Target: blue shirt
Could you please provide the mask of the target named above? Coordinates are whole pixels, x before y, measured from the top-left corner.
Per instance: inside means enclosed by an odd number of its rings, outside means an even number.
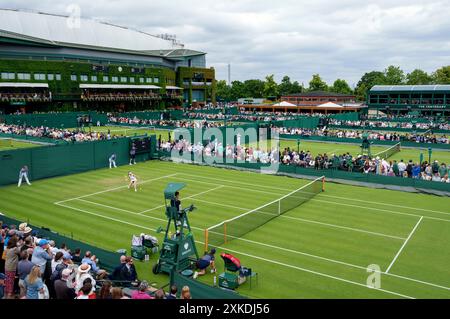
[[[48,252],[38,245],[34,250],[32,256],[31,262],[34,264],[39,266],[42,274],[43,274],[45,270],[45,266],[47,262],[47,260],[52,260],[52,256],[48,254]]]
[[[84,258],[83,258],[81,262],[82,264],[86,264],[90,265],[93,272],[96,273],[97,273],[99,269],[96,264],[92,259],[86,257]]]
[[[43,282],[41,278],[38,278],[33,284],[29,283],[29,276],[27,276],[24,281],[24,284],[26,288],[26,298],[29,299],[39,299],[39,289],[40,291],[43,287]]]

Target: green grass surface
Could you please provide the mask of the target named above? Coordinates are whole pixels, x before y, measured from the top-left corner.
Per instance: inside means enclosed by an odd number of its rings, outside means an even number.
[[[41,144],[15,140],[11,139],[5,139],[1,138],[0,141],[0,151],[7,150],[12,150],[16,149],[25,148],[37,147],[42,146]]]
[[[240,259],[242,264],[258,273],[258,285],[246,282],[237,289],[239,293],[255,298],[450,298],[450,198],[328,183],[325,191],[311,200],[238,239],[217,247],[218,253],[225,251],[231,253]],[[123,166],[116,169],[105,169],[69,176],[33,181],[33,185],[19,188],[14,185],[0,188],[0,210],[3,214],[63,233],[73,233],[75,238],[112,251],[125,247],[130,254],[131,236],[142,232],[157,236],[154,229],[166,225],[163,204],[163,190],[168,182],[185,182],[188,186],[181,192],[182,206],[186,207],[192,203],[199,208],[189,215],[200,254],[204,249],[203,229],[272,201],[310,182],[301,179],[174,163],[152,161],[131,166]],[[149,262],[136,262],[139,276],[162,285],[168,283],[168,276],[151,274],[151,268],[157,259],[157,255],[152,255]],[[368,275],[366,267],[372,264],[379,265],[382,273],[380,290],[366,287]],[[126,174],[130,169],[138,175],[140,182],[138,192],[126,189]],[[198,280],[213,284],[213,274],[207,274]],[[217,266],[219,273],[223,270],[223,260],[217,255]],[[392,263],[389,274],[384,273]]]

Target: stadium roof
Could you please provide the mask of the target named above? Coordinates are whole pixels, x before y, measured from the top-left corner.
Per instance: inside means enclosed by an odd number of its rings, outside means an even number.
[[[160,89],[160,87],[159,86],[151,85],[130,85],[110,84],[81,84],[78,86],[82,89]]]
[[[23,88],[28,87],[43,88],[47,88],[49,87],[48,83],[37,83],[19,82],[0,82],[0,87],[19,87]]]
[[[345,94],[329,92],[321,91],[314,91],[310,92],[301,93],[289,94],[285,96],[305,97],[354,97],[353,95],[349,94]]]
[[[401,92],[410,91],[450,91],[450,85],[374,85],[370,90],[370,92],[376,92],[397,91],[403,91]]]
[[[46,13],[25,11],[20,10],[0,9],[0,37],[10,38],[29,42],[33,42],[44,45],[90,48],[119,51],[132,52],[146,55],[171,57],[175,58],[179,57],[205,54],[205,53],[197,51],[183,49],[184,46],[174,41],[165,39],[140,31],[134,30],[129,28],[84,18],[77,20],[71,17]]]

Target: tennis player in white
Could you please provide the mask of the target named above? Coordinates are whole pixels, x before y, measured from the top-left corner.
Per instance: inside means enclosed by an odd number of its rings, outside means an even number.
[[[28,167],[26,165],[21,168],[19,175],[18,187],[20,187],[23,180],[24,177],[28,185],[31,185],[28,178]]]
[[[129,182],[130,180],[128,187],[129,190],[131,186],[135,186],[134,187],[135,192],[137,192],[137,179],[136,175],[135,175],[130,171],[128,174]]]

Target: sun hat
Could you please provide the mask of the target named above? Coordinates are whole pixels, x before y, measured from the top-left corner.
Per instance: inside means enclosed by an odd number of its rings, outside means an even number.
[[[88,273],[90,271],[91,267],[89,264],[81,264],[78,268],[78,272],[81,273]]]
[[[19,231],[24,231],[27,226],[27,223],[21,223],[19,226]]]
[[[26,226],[23,232],[25,233],[23,234],[26,234],[32,232],[32,228],[28,226]]]

